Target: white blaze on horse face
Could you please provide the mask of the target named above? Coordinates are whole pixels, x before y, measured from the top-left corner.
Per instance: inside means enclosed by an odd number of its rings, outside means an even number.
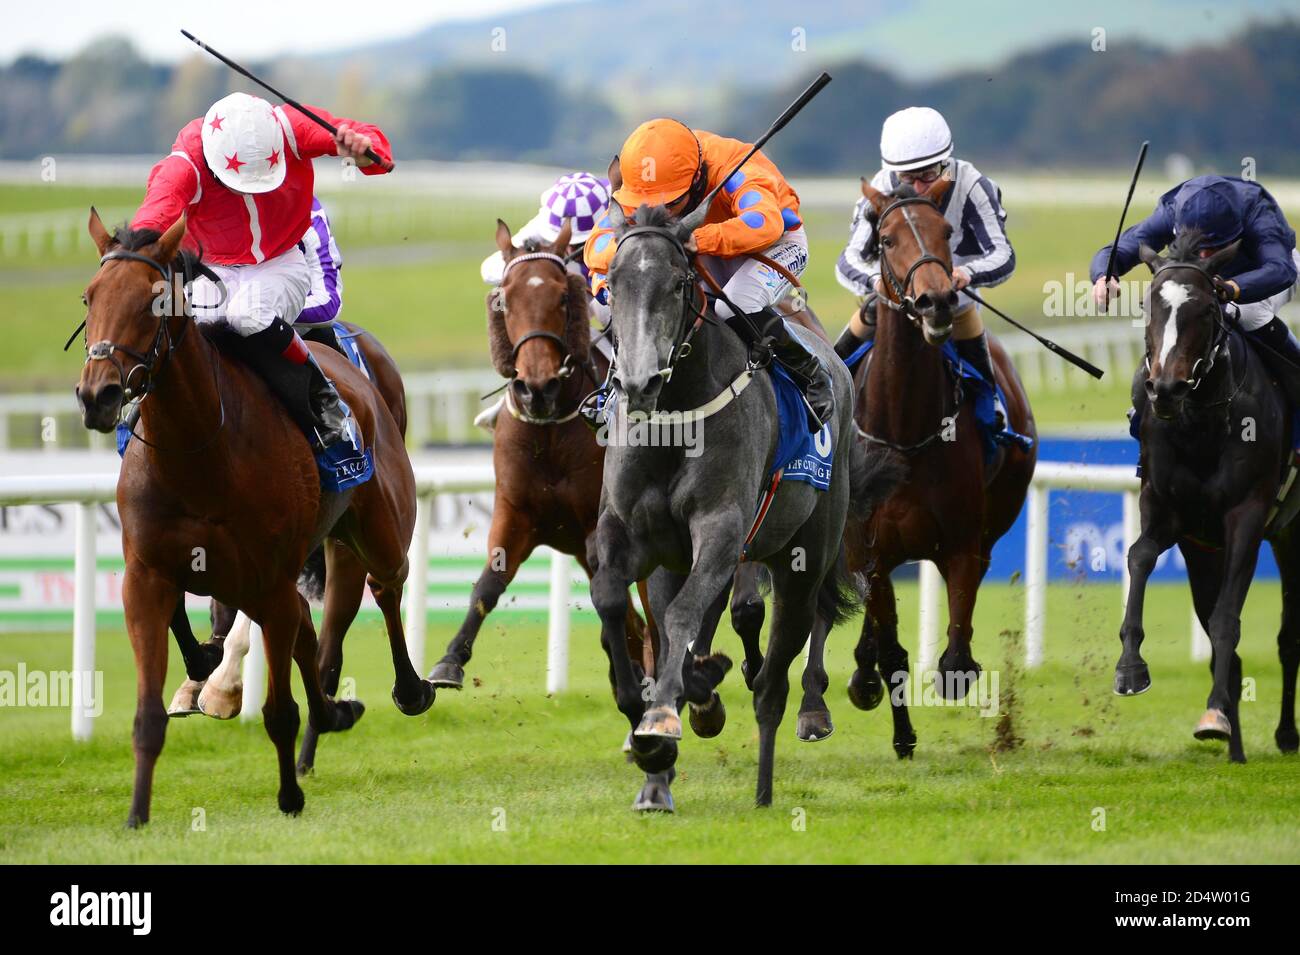
[[[529,278],[526,284],[530,287],[542,286],[545,280],[538,276],[534,276]]]
[[[1178,332],[1177,323],[1177,314],[1180,306],[1188,301],[1190,297],[1190,291],[1189,286],[1175,282],[1167,281],[1160,286],[1160,297],[1170,311],[1165,325],[1159,359],[1159,365],[1163,366],[1176,344]]]

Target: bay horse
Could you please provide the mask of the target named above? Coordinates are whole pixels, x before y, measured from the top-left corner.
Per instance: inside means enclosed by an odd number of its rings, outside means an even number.
[[[1281,574],[1283,607],[1278,643],[1283,679],[1282,706],[1274,741],[1282,752],[1295,753],[1300,746],[1295,719],[1295,691],[1300,659],[1300,619],[1295,598],[1300,584],[1300,549],[1293,523],[1282,529],[1271,526],[1272,509],[1292,445],[1291,406],[1261,357],[1225,318],[1212,283],[1218,269],[1236,256],[1240,241],[1201,259],[1202,235],[1190,229],[1176,237],[1164,256],[1143,245],[1138,255],[1154,274],[1147,306],[1146,359],[1134,379],[1145,390],[1148,406],[1139,423],[1141,475],[1140,505],[1141,533],[1129,550],[1130,589],[1120,636],[1123,649],[1116,668],[1114,690],[1124,697],[1145,692],[1151,684],[1149,670],[1141,655],[1145,587],[1159,555],[1176,543],[1184,556],[1196,614],[1210,637],[1212,685],[1205,712],[1193,731],[1197,739],[1227,740],[1229,761],[1245,762],[1239,708],[1243,673],[1238,653],[1242,611],[1263,539],[1270,541]]]
[[[498,219],[495,239],[504,261],[502,280],[486,300],[490,354],[495,369],[507,382],[506,403],[493,434],[495,486],[492,522],[488,534],[488,560],[472,590],[467,615],[428,678],[435,687],[461,690],[476,639],[488,614],[495,608],[521,566],[539,545],[574,556],[590,578],[588,540],[595,531],[605,449],[579,415],[581,401],[604,379],[609,360],[591,345],[589,298],[584,278],[568,270],[567,257],[572,225],[566,221],[555,241],[528,240],[521,249],[514,246],[509,227]],[[629,603],[625,620],[625,637],[629,652],[646,673],[653,674],[653,619],[645,624]],[[649,607],[642,583],[643,606]]]
[[[633,808],[671,811],[682,699],[705,705],[714,690],[684,667],[690,642],[715,630],[760,497],[770,480],[769,470],[778,442],[777,406],[766,368],[750,364],[750,349],[733,330],[720,325],[700,306],[695,261],[684,245],[709,212],[711,195],[682,220],[675,220],[663,206],[639,208],[631,225],[617,202],[609,212],[618,244],[609,274],[616,343],[614,408],[608,427],[591,593],[602,627],[602,643],[615,676],[617,704],[633,729],[631,756],[648,778]],[[776,733],[785,710],[789,665],[803,646],[819,612],[833,623],[854,605],[841,557],[843,525],[852,501],[864,509],[885,481],[879,459],[854,461],[850,375],[825,341],[798,329],[801,338],[829,367],[837,401],[828,436],[836,458],[828,491],[800,482],[781,482],[760,530],[747,541],[749,558],[766,564],[773,579],[773,617],[767,653],[754,679],[754,708],[760,730],[756,805],[771,804]],[[652,608],[661,630],[656,680],[644,688],[637,680],[622,637],[630,583],[648,575]],[[657,429],[652,440],[621,440],[622,425]],[[699,440],[686,441],[686,425]]]
[[[849,684],[850,701],[861,710],[877,708],[888,684],[893,726],[892,746],[899,758],[910,758],[917,742],[906,704],[909,658],[899,639],[896,600],[890,575],[907,560],[932,560],[946,583],[949,617],[948,644],[938,662],[937,686],[948,700],[965,697],[980,669],[971,652],[973,614],[979,586],[988,568],[993,546],[1012,526],[1023,504],[1036,462],[1036,428],[1026,394],[1008,354],[990,333],[989,344],[997,381],[1004,392],[1010,427],[1034,440],[1030,449],[1001,445],[989,461],[974,415],[973,398],[957,384],[940,347],[952,333],[952,315],[960,302],[953,284],[949,226],[938,207],[945,183],[923,199],[905,184],[888,195],[877,191],[864,181],[862,187],[874,217],[887,295],[878,299],[875,345],[855,371],[856,420],[867,441],[907,456],[910,476],[864,520],[850,521],[845,533],[851,568],[867,577],[866,613],[854,655],[856,667]]]
[[[194,636],[182,600],[170,626],[185,663],[187,678],[175,694],[167,712],[173,717],[199,713],[219,719],[232,719],[240,713],[242,705],[241,663],[248,650],[249,633],[246,624],[236,629],[236,609],[212,600],[212,637],[201,645]],[[318,646],[318,666],[323,692],[332,697],[337,694],[341,677],[343,640],[356,617],[366,589],[366,568],[348,547],[327,536],[320,549],[312,553],[299,580],[300,590],[311,599],[324,599]],[[354,323],[340,321],[335,324],[340,333],[356,343],[367,365],[372,381],[404,440],[407,424],[405,387],[395,361],[376,337]],[[310,722],[304,730],[297,766],[299,776],[312,771],[319,734]],[[317,328],[303,332],[304,341],[326,341]]]
[[[366,445],[375,455],[374,477],[342,495],[322,493],[312,450],[295,422],[258,376],[194,328],[185,301],[187,280],[204,267],[193,254],[180,250],[186,227],[183,217],[164,233],[123,229],[111,236],[92,208],[88,228],[100,256],[99,270],[86,289],[88,350],[76,392],[86,428],[113,431],[125,399],[143,395],[137,440],[128,444],[117,488],[124,551],[123,603],[139,679],[133,738],[136,772],[128,824],[136,827],[149,820],[153,772],[164,742],[167,718],[161,695],[167,664],[168,626],[182,593],[208,594],[246,611],[263,629],[269,677],[263,722],[278,754],[280,810],[296,815],[306,802],[294,769],[294,745],[300,720],[290,683],[291,661],[297,663],[307,697],[310,721],[322,732],[348,729],[362,713],[358,704],[329,699],[321,689],[316,659],[316,638],[308,606],[295,587],[306,556],[328,535],[347,544],[365,566],[371,591],[384,614],[395,665],[394,701],[405,714],[423,713],[434,701],[435,689],[417,676],[406,654],[399,608],[415,511],[414,476],[396,423],[370,381],[340,355],[323,345],[309,346],[352,410]]]

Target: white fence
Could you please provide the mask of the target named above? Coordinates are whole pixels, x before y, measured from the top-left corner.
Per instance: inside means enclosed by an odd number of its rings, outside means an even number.
[[[95,503],[115,500],[117,474],[106,472],[97,474],[20,477],[0,477],[0,505],[75,503],[75,596],[73,626],[72,732],[75,739],[89,739],[92,725],[84,683],[93,674],[95,654]],[[1124,550],[1129,547],[1139,532],[1137,497],[1140,484],[1131,467],[1039,462],[1029,493],[1027,507],[1024,629],[1027,667],[1035,667],[1042,663],[1046,616],[1049,495],[1053,489],[1109,491],[1124,494]],[[417,672],[424,672],[429,562],[428,537],[434,499],[439,495],[489,490],[495,485],[492,467],[485,464],[421,466],[416,469],[417,507],[415,531],[410,549],[411,573],[407,583],[404,612],[408,650]],[[553,694],[567,687],[571,578],[571,561],[567,555],[551,552],[546,691]],[[937,661],[940,634],[942,579],[932,562],[921,562],[920,571],[918,672],[930,672]],[[260,638],[254,633],[245,667],[243,712],[248,719],[260,711],[262,662]],[[1193,611],[1191,645],[1193,660],[1208,659],[1209,642]],[[1128,598],[1127,566],[1123,569],[1122,603]]]

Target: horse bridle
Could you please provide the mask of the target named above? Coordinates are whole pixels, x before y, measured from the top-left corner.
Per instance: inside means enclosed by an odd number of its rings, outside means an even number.
[[[920,256],[910,265],[901,281],[890,264],[881,237],[882,227],[887,217],[896,209],[905,209],[907,205],[925,204],[937,210],[937,205],[930,199],[918,195],[894,199],[877,217],[874,230],[878,247],[882,274],[887,281],[892,297],[886,299],[890,306],[900,310],[915,323],[920,317],[913,298],[909,294],[914,277],[919,268],[927,264],[936,264],[942,267],[951,281],[952,273],[950,262],[930,253],[913,219],[904,211],[903,215],[921,252]]]
[[[1214,333],[1211,337],[1204,354],[1195,361],[1186,382],[1194,393],[1213,369],[1228,340],[1228,328],[1223,318],[1223,309],[1217,305],[1217,299],[1214,295],[1212,278],[1204,268],[1194,263],[1180,262],[1167,262],[1157,268],[1153,274],[1153,282],[1162,272],[1183,269],[1198,273],[1210,283],[1210,292],[1212,299],[1216,301],[1214,312]],[[1151,370],[1151,358],[1149,347],[1145,357],[1146,369],[1149,377]]]
[[[653,236],[667,241],[685,262],[685,274],[676,282],[675,292],[680,299],[681,305],[679,324],[667,365],[656,372],[666,386],[670,380],[677,362],[690,354],[692,349],[692,339],[704,323],[710,320],[707,310],[707,297],[699,287],[699,279],[694,256],[687,251],[683,243],[674,230],[665,226],[634,226],[619,236],[619,250],[630,239],[642,236]],[[698,308],[697,301],[702,303]]]
[[[179,333],[173,337],[169,320],[177,317],[188,318],[188,299],[178,317],[175,306],[175,283],[177,272],[171,263],[164,265],[144,254],[123,249],[116,249],[101,256],[100,267],[113,260],[137,261],[148,265],[162,276],[167,286],[164,308],[155,309],[159,322],[148,354],[106,339],[87,346],[85,364],[102,360],[111,362],[118,372],[123,392],[123,405],[133,400],[142,399],[151,392],[155,381],[161,374],[175,349],[181,345],[192,323],[189,319],[183,322]],[[224,284],[214,272],[201,262],[182,256],[181,276],[183,295],[197,274],[206,277],[221,290],[222,299],[215,307],[223,306],[228,296]],[[214,363],[214,376],[221,412],[220,421],[212,436],[200,445],[182,453],[195,453],[210,444],[225,425],[225,412],[218,374],[218,363]],[[116,357],[117,353],[125,354],[137,362],[128,371],[123,363]],[[86,317],[69,340],[66,349],[89,321]],[[132,386],[134,375],[143,370],[141,386],[137,389]],[[151,447],[166,450],[145,440],[132,429],[131,435]]]

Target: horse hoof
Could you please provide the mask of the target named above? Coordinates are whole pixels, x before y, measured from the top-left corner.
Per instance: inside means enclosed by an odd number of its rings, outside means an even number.
[[[237,684],[229,690],[219,690],[209,680],[204,686],[198,697],[197,704],[200,712],[209,717],[222,720],[232,719],[240,714],[242,707],[242,684]]]
[[[202,713],[198,705],[198,699],[205,682],[186,679],[176,691],[167,710],[169,717],[180,718]]]
[[[1216,708],[1209,708],[1204,714],[1194,730],[1194,737],[1199,740],[1217,740],[1228,741],[1231,736],[1231,724],[1223,711]]]
[[[912,759],[917,741],[914,734],[910,739],[896,740],[892,743],[897,756],[899,760],[908,759]]]
[[[670,814],[675,812],[675,806],[673,798],[668,786],[658,781],[647,780],[632,805],[632,810],[641,813],[650,812],[666,813]]]
[[[954,666],[950,667],[942,667],[934,675],[935,685],[944,699],[952,702],[964,700],[975,685],[981,671],[980,665],[971,659],[969,667]]]
[[[405,703],[399,698],[396,685],[392,694],[393,701],[400,712],[407,716],[417,716],[428,710],[432,705],[436,696],[436,690],[433,684],[427,680],[420,680],[419,695],[414,702]]]
[[[305,796],[301,788],[295,784],[291,789],[283,790],[279,793],[278,800],[279,807],[284,814],[291,816],[298,816],[301,812],[305,805]]]
[[[718,653],[712,653],[707,656],[693,656],[692,663],[695,670],[703,674],[713,688],[719,685],[733,666],[731,659],[724,654]]]
[[[675,707],[665,706],[656,706],[646,711],[634,732],[637,737],[652,737],[675,740],[680,740],[682,736],[681,720]]]
[[[884,696],[883,682],[875,671],[864,671],[860,669],[856,669],[850,679],[848,686],[848,695],[851,703],[857,708],[864,711],[870,711],[879,706]]]
[[[696,736],[700,738],[712,738],[718,736],[726,725],[726,709],[720,696],[715,690],[709,703],[702,706],[693,703],[689,704],[689,722]]]
[[[1290,754],[1300,751],[1300,737],[1295,726],[1285,727],[1279,727],[1275,733],[1275,740],[1280,752]]]
[[[677,742],[669,739],[652,739],[638,738],[638,742],[651,744],[649,749],[639,749],[634,741],[631,757],[633,761],[642,772],[651,775],[667,772],[671,774],[675,772],[673,768],[677,757]]]
[[[1130,665],[1117,665],[1114,680],[1114,691],[1117,696],[1134,696],[1145,692],[1150,688],[1151,680],[1148,667],[1144,662]]]
[[[824,709],[801,712],[797,716],[796,733],[798,739],[805,742],[815,742],[823,740],[832,735],[834,728],[829,711]]]
[[[360,700],[336,700],[335,705],[335,725],[332,731],[339,732],[351,729],[361,718],[365,711],[365,705]]]
[[[443,660],[438,663],[429,674],[427,680],[434,688],[447,688],[459,690],[463,689],[463,684],[465,675],[463,667],[454,662]]]

